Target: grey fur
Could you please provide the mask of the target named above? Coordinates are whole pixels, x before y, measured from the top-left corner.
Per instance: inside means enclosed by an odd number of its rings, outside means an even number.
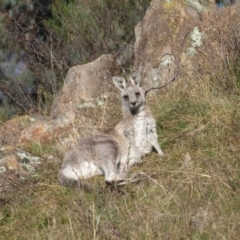
[[[122,102],[123,118],[112,130],[107,133],[101,133],[80,139],[70,151],[66,153],[64,160],[58,175],[59,181],[61,185],[68,186],[76,185],[81,187],[85,186],[82,180],[98,175],[105,175],[105,182],[111,182],[122,181],[126,179],[129,168],[133,164],[141,162],[141,157],[151,152],[153,147],[154,147],[160,156],[164,155],[157,141],[156,124],[155,120],[152,115],[150,109],[146,106],[144,90],[140,86],[140,77],[131,80],[131,84],[127,84],[124,78],[114,76],[112,79],[115,85],[121,92]]]

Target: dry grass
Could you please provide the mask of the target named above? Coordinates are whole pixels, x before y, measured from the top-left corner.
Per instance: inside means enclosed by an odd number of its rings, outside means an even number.
[[[157,120],[159,137],[162,147],[167,156],[161,159],[155,152],[144,158],[144,164],[133,167],[132,172],[138,174],[141,181],[123,187],[118,191],[111,192],[104,187],[103,178],[99,177],[89,180],[95,187],[95,191],[91,192],[79,191],[64,188],[58,185],[56,177],[60,162],[47,162],[39,172],[37,178],[31,179],[13,194],[2,196],[0,215],[0,239],[114,239],[118,240],[123,239],[238,239],[240,234],[240,166],[240,112],[239,107],[240,97],[238,88],[231,92],[226,92],[215,86],[215,83],[202,80],[179,80],[178,84],[163,91],[160,97],[149,101],[151,105]]]

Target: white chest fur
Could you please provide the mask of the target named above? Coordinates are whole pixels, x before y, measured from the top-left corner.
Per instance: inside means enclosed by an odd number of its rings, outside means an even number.
[[[136,117],[136,120],[134,125],[135,137],[135,145],[139,152],[141,156],[145,156],[143,155],[150,153],[152,150],[153,145],[151,141],[151,139],[155,139],[157,141],[156,127],[156,123],[154,118],[150,115],[143,111],[144,112],[140,112]]]

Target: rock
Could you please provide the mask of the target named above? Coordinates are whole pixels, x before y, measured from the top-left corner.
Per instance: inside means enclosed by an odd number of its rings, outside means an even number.
[[[23,168],[34,169],[32,168],[38,165],[42,162],[41,157],[37,156],[35,156],[23,150],[12,146],[8,146],[7,148],[2,148],[0,151],[0,168],[1,168],[3,172],[10,170],[11,171],[16,171],[20,172],[24,171]],[[29,167],[27,167],[25,166],[29,165]],[[11,149],[11,151],[8,150]]]
[[[212,77],[212,68],[222,66],[223,62],[227,57],[233,59],[234,52],[231,48],[234,43],[234,39],[240,35],[239,17],[240,13],[240,8],[238,4],[225,8],[220,9],[216,7],[215,1],[193,1],[195,0],[179,1],[175,0],[169,1],[152,1],[150,6],[143,19],[135,28],[136,41],[134,47],[134,52],[135,56],[134,65],[136,70],[141,70],[143,81],[147,87],[157,86],[162,84],[172,77],[177,67],[177,63],[181,62],[181,75],[190,75],[194,72],[198,72]]]
[[[0,174],[2,174],[6,172],[6,168],[4,166],[0,166]]]
[[[212,213],[210,209],[196,206],[196,209],[188,214],[190,219],[189,226],[191,229],[196,231],[203,232],[204,230],[205,229],[211,227],[213,223],[212,219],[213,217]]]
[[[111,55],[103,55],[91,63],[80,65],[70,68],[66,77],[64,86],[60,93],[55,98],[52,108],[50,121],[43,120],[35,122],[21,132],[17,142],[18,146],[28,149],[28,148],[32,143],[41,145],[56,144],[60,151],[64,151],[81,136],[89,134],[96,131],[101,126],[103,121],[100,116],[104,116],[106,99],[116,95],[111,91],[112,85],[111,77],[116,69],[115,66],[115,61]]]
[[[73,112],[68,111],[66,114],[56,119],[48,121],[38,121],[31,125],[30,127],[23,130],[20,135],[18,141],[19,146],[25,146],[34,142],[38,144],[48,144],[59,138],[61,134],[65,132],[72,127],[73,120],[75,115],[71,113]]]
[[[193,162],[189,153],[188,151],[185,155],[181,164],[180,170],[183,171],[189,171],[193,170],[194,163]]]
[[[31,117],[27,115],[23,116],[19,116],[12,119],[3,124],[0,128],[0,146],[11,145],[13,145],[17,143],[18,138],[20,135],[22,130],[26,128],[36,121],[36,119]]]
[[[52,119],[56,119],[59,116],[63,114],[70,109],[74,111],[79,108],[86,106],[84,105],[95,106],[96,100],[94,104],[93,102],[102,95],[103,95],[108,91],[111,80],[112,75],[116,69],[115,62],[111,54],[107,55],[103,55],[94,61],[83,65],[78,65],[70,68],[64,81],[64,85],[61,91],[55,98],[51,111],[50,115]]]
[[[9,156],[5,158],[6,164],[7,165],[5,165],[8,170],[10,170],[17,171],[19,166],[18,167],[18,162],[16,156],[14,155],[10,155],[12,156]]]
[[[35,156],[21,149],[11,146],[6,146],[8,147],[1,148],[0,151],[0,194],[5,191],[9,191],[14,189],[14,186],[16,186],[23,180],[31,176],[36,173],[35,172],[36,168],[42,163],[43,160],[44,159],[38,156]]]

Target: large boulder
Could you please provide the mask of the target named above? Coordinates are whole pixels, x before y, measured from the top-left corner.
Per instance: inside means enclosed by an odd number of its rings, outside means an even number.
[[[19,136],[20,136],[22,131],[30,126],[37,120],[36,118],[28,116],[29,115],[26,115],[22,116],[18,116],[12,119],[11,119],[2,125],[1,124],[0,131],[0,148],[1,146],[12,145],[16,145],[18,141]]]
[[[61,115],[66,113],[70,109],[75,111],[86,106],[92,106],[96,103],[101,105],[101,102],[97,103],[98,99],[102,96],[108,91],[111,77],[116,69],[115,64],[114,58],[110,55],[103,55],[94,61],[83,65],[78,65],[71,68],[69,70],[64,81],[64,85],[60,93],[55,97],[50,116],[54,119]]]
[[[77,66],[70,68],[64,82],[63,88],[55,98],[52,108],[49,120],[34,121],[31,125],[20,132],[18,136],[17,146],[26,148],[33,143],[46,145],[51,144],[60,144],[59,149],[64,152],[67,148],[81,136],[94,132],[100,129],[102,124],[102,120],[99,116],[103,116],[105,110],[105,103],[106,99],[114,95],[113,91],[109,91],[112,88],[111,77],[117,69],[115,66],[115,61],[111,55],[103,55],[94,61],[87,64]]]
[[[147,87],[156,86],[165,82],[172,76],[178,67],[179,62],[182,75],[191,75],[192,72],[208,75],[212,75],[212,69],[222,67],[225,59],[234,60],[234,53],[233,49],[240,36],[240,27],[239,23],[240,9],[238,4],[223,8],[217,8],[215,1],[173,0],[163,0],[161,1],[152,1],[152,2],[144,18],[135,28],[136,41],[134,47],[135,60],[134,63],[136,70],[141,70],[143,80]]]

